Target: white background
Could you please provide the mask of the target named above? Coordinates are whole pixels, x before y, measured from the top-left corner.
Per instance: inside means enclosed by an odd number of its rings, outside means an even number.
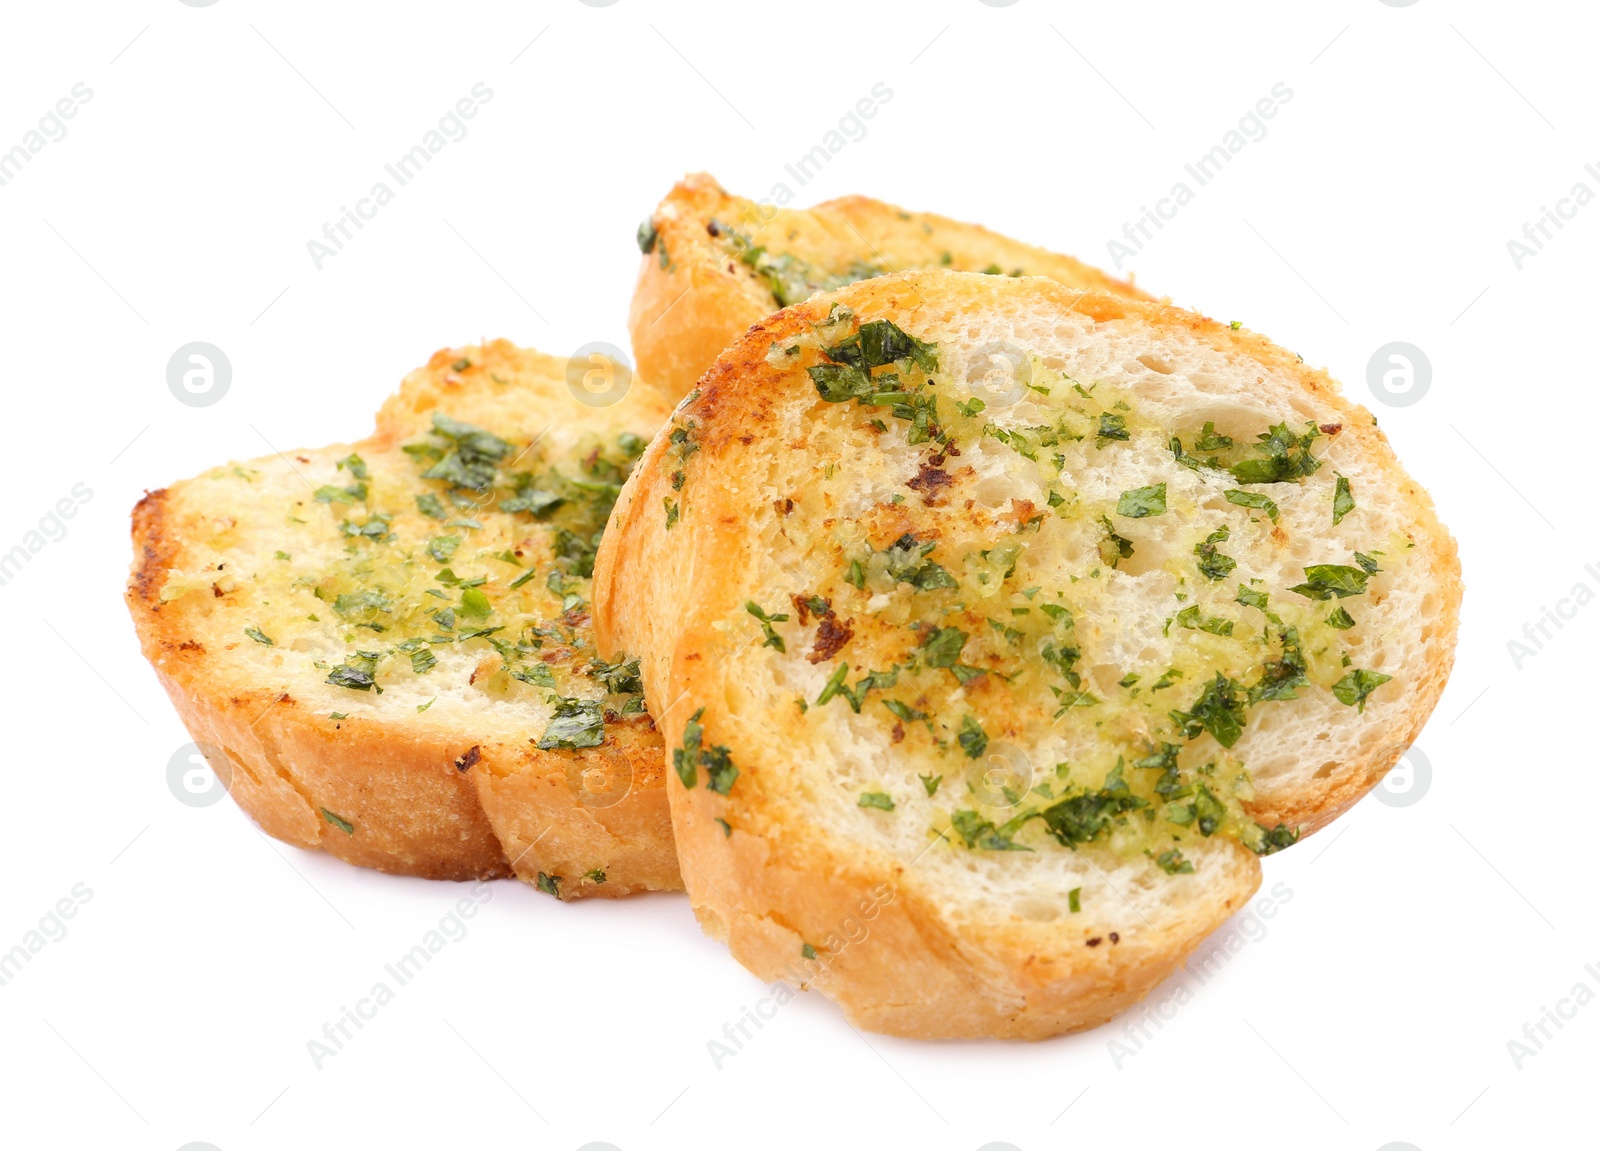
[[[1588,205],[1519,270],[1506,244],[1600,162],[1592,12],[1576,5],[1351,2],[1133,5],[840,4],[367,3],[8,3],[0,20],[0,150],[13,145],[80,81],[93,97],[0,193],[0,304],[10,456],[0,552],[17,543],[78,482],[93,492],[67,529],[5,586],[7,769],[0,865],[0,951],[18,942],[80,882],[93,897],[0,993],[0,1143],[32,1147],[582,1147],[1050,1147],[1115,1145],[1484,1148],[1590,1140],[1600,1004],[1589,1003],[1518,1067],[1506,1044],[1582,981],[1600,993],[1600,933],[1593,890],[1594,648],[1600,608],[1585,606],[1518,668],[1506,644],[1580,582],[1600,591],[1592,480],[1597,416],[1593,320],[1600,206]],[[788,1005],[719,1069],[706,1044],[769,992],[698,931],[681,895],[567,905],[506,881],[448,949],[320,1070],[306,1044],[447,913],[465,888],[384,877],[265,840],[231,803],[189,808],[169,792],[165,768],[187,737],[142,660],[122,604],[128,510],[141,493],[223,460],[362,436],[384,394],[438,347],[501,335],[562,354],[594,339],[625,344],[636,224],[683,171],[705,169],[752,197],[787,182],[797,205],[855,192],[945,213],[1109,266],[1108,243],[1280,81],[1293,100],[1126,265],[1153,292],[1266,333],[1331,372],[1374,411],[1460,541],[1467,588],[1460,654],[1450,687],[1419,743],[1433,770],[1424,790],[1411,763],[1391,785],[1405,807],[1370,798],[1333,828],[1265,864],[1270,917],[1241,923],[1220,974],[1157,993],[1166,1016],[1034,1045],[912,1043],[856,1034],[816,995]],[[480,80],[494,95],[450,148],[319,271],[305,245]],[[166,388],[168,356],[193,339],[225,349],[234,383],[214,407],[185,407]],[[1405,408],[1373,399],[1366,367],[1376,348],[1399,339],[1425,351],[1432,388]],[[803,188],[784,171],[881,80],[893,99]]]

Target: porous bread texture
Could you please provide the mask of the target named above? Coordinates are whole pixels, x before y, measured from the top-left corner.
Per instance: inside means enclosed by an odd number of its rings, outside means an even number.
[[[597,641],[642,656],[646,694],[671,749],[695,734],[712,755],[690,789],[668,780],[681,863],[697,915],[757,975],[817,984],[859,1024],[900,1035],[1041,1037],[1098,1023],[1138,1000],[1250,895],[1260,881],[1253,824],[1312,832],[1361,797],[1409,745],[1437,700],[1452,662],[1460,591],[1455,548],[1425,493],[1402,471],[1370,414],[1343,399],[1332,381],[1261,338],[1174,308],[1071,290],[1049,281],[935,272],[868,280],[770,317],[723,355],[645,458],[621,496],[596,566]],[[938,422],[958,448],[908,443],[910,426],[885,404],[825,403],[805,369],[862,323],[883,319],[936,346]],[[1091,840],[1064,847],[1036,817],[1011,833],[1022,850],[976,850],[952,822],[963,809],[1002,829],[1009,818],[1109,785],[1117,768],[1151,804]],[[1170,715],[1193,709],[1214,673],[1249,688],[1288,658],[1281,632],[1297,628],[1304,681],[1282,698],[1254,702],[1232,747]],[[1170,437],[1192,458],[1206,426],[1236,441],[1221,464],[1260,457],[1255,438],[1277,424],[1308,435],[1320,466],[1290,482],[1245,483],[1223,468],[1179,463]],[[1138,760],[1171,742],[1187,786],[1205,785],[1226,810],[1213,836],[1168,821]],[[885,572],[882,557],[909,532],[961,587],[922,590]],[[1318,601],[1292,591],[1315,564],[1355,565],[1358,552],[1379,567],[1360,594]],[[1063,636],[1039,619],[1044,603],[1070,610],[1082,698],[1041,654]],[[866,689],[859,713],[826,686],[842,661],[853,692],[874,671],[899,668],[894,684]],[[963,629],[961,678],[928,656],[933,627]],[[1139,518],[1118,513],[1121,494],[1165,482],[1166,512]],[[1356,669],[1391,675],[1357,707],[1339,700],[1333,686]],[[1214,547],[1237,565],[1219,580],[1205,574],[1198,551],[1224,525],[1230,534]],[[709,787],[718,748],[739,772],[723,795]],[[1169,838],[1193,873],[1168,874],[1157,860]],[[1228,502],[1227,490],[1268,495],[1279,513]],[[971,716],[989,742],[974,755],[960,739]],[[1127,440],[1096,435],[1106,414],[1123,418]],[[794,600],[829,599],[830,628]],[[767,614],[784,651],[769,643],[747,600]],[[1340,475],[1356,503],[1333,523]],[[1110,566],[1111,532],[1133,551]],[[1356,623],[1341,630],[1327,621],[1342,606]],[[886,699],[929,718],[897,718]]]
[[[708,173],[690,174],[673,187],[648,220],[649,250],[644,253],[629,316],[630,334],[641,377],[676,401],[689,392],[726,346],[770,313],[819,289],[890,272],[946,267],[951,269],[1045,276],[1072,287],[1090,288],[1141,299],[1150,298],[1128,281],[1118,280],[1078,260],[1008,238],[982,227],[923,212],[913,212],[863,196],[846,196],[805,209],[783,208],[727,193]],[[764,248],[763,267],[774,267],[787,291],[776,296],[767,277],[742,255],[753,248]]]
[[[514,474],[557,472],[593,484],[611,460],[627,464],[668,413],[658,397],[641,387],[610,408],[583,404],[567,390],[565,361],[500,341],[438,352],[385,402],[369,440],[230,464],[147,495],[134,511],[135,557],[127,598],[144,651],[186,725],[242,807],[269,835],[361,865],[402,874],[455,879],[516,875],[564,898],[680,888],[662,782],[662,743],[648,715],[627,707],[626,683],[595,679],[587,617],[588,581],[556,556],[562,529],[582,526],[576,499],[539,515],[500,509]],[[494,470],[496,487],[482,492],[421,475],[451,441],[431,432],[435,412],[490,432],[513,445]],[[600,746],[538,748],[554,717],[557,696],[596,701],[605,709]],[[328,681],[359,650],[382,655],[367,691]],[[382,604],[347,600],[372,592]]]

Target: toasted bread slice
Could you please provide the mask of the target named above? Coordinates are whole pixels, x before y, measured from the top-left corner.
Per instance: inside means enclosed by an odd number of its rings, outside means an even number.
[[[933,271],[871,279],[772,315],[725,352],[646,454],[620,498],[595,567],[598,646],[642,656],[646,696],[674,758],[668,786],[684,880],[702,923],[757,975],[816,984],[862,1026],[905,1036],[1041,1037],[1102,1022],[1146,994],[1258,887],[1259,855],[1288,845],[1353,803],[1385,773],[1431,713],[1452,663],[1460,593],[1455,545],[1367,412],[1342,398],[1334,381],[1263,339],[1179,309],[1028,279]]]
[[[638,388],[614,407],[589,406],[569,393],[561,360],[501,342],[437,352],[384,406],[369,440],[227,465],[145,496],[133,513],[135,557],[127,598],[144,651],[189,730],[241,806],[268,834],[369,868],[452,880],[515,874],[562,898],[680,888],[663,788],[662,742],[642,704],[635,666],[597,661],[588,623],[592,550],[621,482],[668,411],[650,389]]]
[[[1067,285],[1146,299],[1144,292],[1075,259],[1016,241],[983,228],[929,213],[911,212],[863,196],[847,196],[804,210],[780,208],[728,194],[711,176],[701,173],[680,180],[638,232],[643,258],[628,321],[640,376],[676,400],[687,394],[724,348],[764,316],[818,292],[890,272],[932,268],[1046,276]]]

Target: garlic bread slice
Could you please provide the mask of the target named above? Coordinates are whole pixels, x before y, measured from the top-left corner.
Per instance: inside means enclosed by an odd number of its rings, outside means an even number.
[[[1425,492],[1403,472],[1370,413],[1342,398],[1334,381],[1259,337],[1175,308],[1028,278],[927,271],[869,279],[771,315],[724,353],[647,452],[621,495],[595,567],[596,631],[600,650],[640,656],[647,700],[673,757],[668,787],[683,875],[698,917],[755,974],[820,987],[859,1025],[899,1035],[1040,1037],[1094,1025],[1139,1000],[1258,887],[1259,859],[1323,825],[1370,790],[1414,738],[1438,699],[1453,660],[1460,590],[1456,549]]]
[[[135,556],[127,598],[145,653],[191,733],[239,804],[269,835],[361,865],[402,874],[458,879],[515,874],[562,898],[680,887],[662,781],[662,743],[643,705],[636,661],[599,659],[588,627],[594,549],[619,488],[667,409],[644,387],[612,407],[589,406],[568,390],[563,360],[498,342],[437,352],[381,409],[375,434],[365,441],[229,464],[147,495],[133,512]]]

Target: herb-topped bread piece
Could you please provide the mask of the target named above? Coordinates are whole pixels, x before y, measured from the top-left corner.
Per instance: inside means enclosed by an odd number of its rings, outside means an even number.
[[[688,393],[721,352],[752,325],[777,310],[849,283],[893,272],[940,267],[1010,276],[1045,276],[1072,287],[1091,288],[1147,300],[1138,289],[1077,260],[1011,239],[980,227],[858,196],[843,197],[805,210],[788,209],[728,194],[710,175],[696,173],[679,182],[638,230],[643,257],[628,322],[640,375],[675,401]]]
[[[909,1036],[1040,1037],[1096,1024],[1136,1002],[1257,889],[1262,855],[1287,847],[1355,802],[1383,776],[1430,715],[1452,664],[1460,593],[1456,552],[1426,493],[1404,473],[1369,413],[1342,398],[1334,381],[1263,339],[1176,308],[1068,288],[1045,279],[933,272],[875,278],[788,309],[759,324],[725,353],[645,455],[621,496],[595,568],[599,648],[641,656],[646,696],[673,756],[669,793],[686,884],[701,922],[758,976],[814,983],[864,1027]]]
[[[194,738],[245,811],[270,835],[365,866],[405,874],[457,879],[515,874],[562,898],[680,887],[662,781],[662,743],[644,706],[636,660],[598,658],[590,629],[590,579],[596,547],[619,488],[668,410],[645,388],[610,407],[588,406],[568,393],[564,361],[500,342],[439,352],[385,403],[369,440],[230,464],[147,495],[134,511],[135,560],[127,597],[145,653]]]

